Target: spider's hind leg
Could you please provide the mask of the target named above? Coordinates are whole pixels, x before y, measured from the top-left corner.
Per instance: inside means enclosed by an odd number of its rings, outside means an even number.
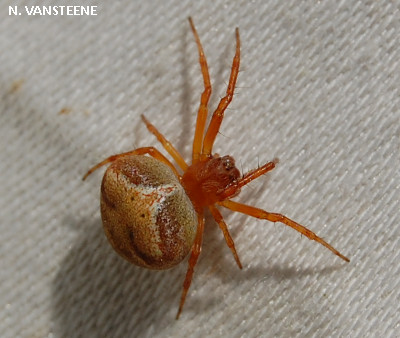
[[[164,148],[171,156],[176,162],[183,171],[185,171],[186,170],[188,166],[181,155],[171,143],[158,131],[156,127],[149,122],[146,117],[142,114],[141,117],[147,128],[152,134],[156,136],[157,140],[161,143]]]
[[[88,171],[82,178],[84,180],[92,173],[96,170],[103,166],[107,164],[115,161],[121,158],[132,155],[143,155],[147,154],[162,162],[171,168],[177,177],[181,177],[180,176],[176,169],[170,161],[159,151],[153,147],[142,147],[131,151],[115,155],[110,156],[90,169]]]
[[[188,263],[188,267],[184,282],[179,308],[176,317],[178,320],[182,311],[185,301],[187,294],[191,284],[194,271],[194,268],[196,264],[201,251],[202,242],[204,229],[204,224],[205,220],[203,214],[198,214],[198,225],[195,240],[192,249],[190,257]]]
[[[226,242],[232,253],[239,268],[242,269],[242,265],[241,263],[235,247],[234,242],[230,234],[226,224],[221,213],[220,212],[214,205],[208,206],[210,211],[215,220],[218,224],[223,233]]]

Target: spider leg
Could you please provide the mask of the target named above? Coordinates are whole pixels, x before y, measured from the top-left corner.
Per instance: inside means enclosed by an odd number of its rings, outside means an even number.
[[[185,279],[183,284],[183,288],[179,308],[176,317],[178,320],[182,310],[185,302],[186,296],[191,284],[194,271],[194,268],[196,264],[201,251],[202,241],[204,229],[204,222],[205,222],[203,214],[198,214],[198,225],[195,240],[192,249],[190,257],[188,263],[188,267]]]
[[[244,186],[248,184],[252,181],[268,172],[275,168],[275,166],[279,161],[278,159],[274,159],[272,162],[268,162],[262,166],[256,169],[250,171],[241,177],[238,181],[226,188],[222,195],[221,196],[221,200],[225,200],[233,196]]]
[[[268,220],[272,222],[279,222],[284,224],[294,229],[307,237],[311,240],[314,240],[327,248],[342,259],[349,263],[350,260],[314,233],[305,227],[299,224],[283,215],[275,213],[270,213],[261,209],[250,206],[229,200],[224,200],[226,201],[219,202],[219,204],[233,211],[239,212],[256,218]]]
[[[92,173],[99,168],[122,157],[133,155],[142,155],[147,154],[157,159],[170,167],[177,177],[180,178],[180,176],[176,169],[170,161],[161,153],[156,148],[152,147],[141,147],[143,148],[138,148],[132,151],[110,156],[90,169],[84,176],[83,179],[84,180]]]
[[[214,112],[206,133],[204,137],[202,153],[203,157],[209,157],[212,151],[212,149],[216,136],[217,135],[224,116],[224,112],[230,103],[232,101],[240,64],[240,43],[239,30],[240,29],[236,28],[236,50],[235,55],[233,59],[228,87],[226,92],[226,96],[221,99],[217,108]]]
[[[201,99],[197,117],[195,133],[193,143],[192,159],[192,163],[196,163],[200,158],[200,156],[202,145],[205,127],[208,111],[208,105],[212,90],[209,74],[208,67],[206,59],[200,39],[194,25],[191,17],[189,17],[189,21],[193,34],[195,38],[198,50],[199,56],[199,61],[203,78],[204,86],[204,90],[201,96]]]
[[[158,140],[162,145],[164,148],[172,157],[183,171],[187,171],[186,170],[188,166],[180,154],[172,144],[157,130],[155,126],[150,123],[145,117],[142,113],[141,117],[147,128],[151,133],[155,135]]]
[[[230,234],[226,224],[219,210],[213,205],[212,205],[208,207],[210,211],[215,220],[219,225],[222,231],[228,246],[232,252],[233,255],[239,268],[242,269],[242,265],[241,263],[238,255],[235,248],[234,242]]]

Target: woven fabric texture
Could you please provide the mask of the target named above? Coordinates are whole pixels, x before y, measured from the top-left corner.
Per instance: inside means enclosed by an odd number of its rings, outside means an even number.
[[[396,1],[160,1],[79,1],[73,5],[97,6],[97,16],[27,15],[24,6],[60,5],[60,1],[6,1],[0,5],[0,209],[0,331],[2,337],[393,337],[399,334],[400,291],[400,220],[399,215],[400,157],[400,3]],[[278,156],[280,162],[276,169],[244,188],[236,200],[274,212],[282,213],[311,229],[352,260],[347,264],[325,248],[281,224],[262,221],[223,210],[244,269],[239,271],[217,225],[208,216],[202,252],[181,318],[175,321],[187,262],[167,271],[151,271],[130,265],[114,252],[103,233],[99,208],[99,191],[103,168],[83,182],[81,177],[89,168],[110,155],[147,145],[161,147],[139,119],[144,113],[189,161],[197,109],[203,84],[194,40],[187,18],[192,15],[207,57],[213,88],[210,106],[214,109],[225,92],[235,46],[235,27],[241,28],[241,70],[234,99],[226,114],[214,148],[216,153],[233,155],[243,173]],[[9,15],[9,6],[17,6],[22,15]]]

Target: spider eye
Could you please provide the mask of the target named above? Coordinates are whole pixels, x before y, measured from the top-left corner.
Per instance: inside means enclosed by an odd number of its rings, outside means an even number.
[[[231,171],[231,170],[236,168],[235,166],[235,162],[233,158],[229,156],[225,156],[222,158],[222,162],[224,167],[227,171]]]
[[[240,177],[240,173],[238,169],[237,169],[235,165],[235,161],[233,157],[227,155],[221,158],[221,162],[223,169],[225,172],[225,173],[229,179],[230,182],[232,182],[239,178]]]

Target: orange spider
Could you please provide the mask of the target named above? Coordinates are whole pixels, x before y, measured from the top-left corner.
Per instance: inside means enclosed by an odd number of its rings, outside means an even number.
[[[221,157],[212,153],[212,148],[224,116],[224,112],[232,100],[239,70],[240,58],[240,45],[239,30],[236,28],[236,50],[232,65],[226,96],[221,99],[217,108],[213,114],[207,130],[205,131],[211,87],[207,63],[199,37],[191,18],[188,19],[197,44],[204,87],[198,112],[193,145],[192,162],[189,166],[170,142],[142,115],[142,119],[148,129],[158,140],[176,162],[183,173],[179,173],[172,163],[154,147],[143,147],[124,153],[111,156],[90,169],[83,178],[84,179],[98,168],[108,163],[112,163],[105,172],[101,188],[101,210],[104,229],[111,244],[120,255],[132,263],[151,269],[165,269],[175,266],[191,252],[177,316],[177,320],[181,313],[201,249],[205,221],[204,214],[205,209],[209,210],[222,231],[228,246],[232,252],[238,266],[242,266],[226,224],[217,206],[221,206],[257,218],[282,223],[291,227],[307,237],[323,245],[348,263],[347,258],[310,230],[283,215],[270,212],[230,200],[240,193],[241,188],[274,168],[277,160],[270,162],[241,176],[233,158],[229,155]]]

